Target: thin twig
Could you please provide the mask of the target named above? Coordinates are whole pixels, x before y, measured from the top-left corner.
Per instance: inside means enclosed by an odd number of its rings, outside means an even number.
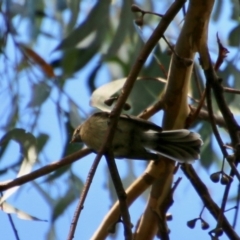
[[[212,65],[210,55],[207,51],[208,62],[207,66],[209,66],[204,72],[207,82],[207,102],[209,113],[211,120],[213,130],[224,156],[228,161],[231,167],[231,171],[230,175],[232,176],[236,175],[240,182],[240,176],[238,171],[234,163],[228,158],[228,154],[224,146],[215,124],[214,122],[212,106],[211,101],[211,87],[212,87],[218,106],[224,118],[234,147],[239,145],[239,127],[225,100],[223,94],[223,89],[218,78],[215,73]],[[231,182],[229,182],[225,189],[223,198],[221,206],[221,210],[219,213],[217,227],[222,227],[225,216],[223,215],[225,208],[231,185]],[[239,160],[240,153],[238,147],[235,152],[236,160],[237,158],[236,165]]]
[[[207,104],[209,116],[210,122],[212,129],[217,141],[220,148],[224,157],[224,158],[228,158],[228,154],[225,147],[220,135],[216,126],[216,125],[213,112],[211,96],[211,88],[209,82],[207,82],[206,87],[206,94]]]
[[[14,235],[17,240],[20,240],[18,233],[18,232],[13,221],[12,216],[11,214],[7,214],[8,216],[9,221],[13,231]],[[2,203],[0,206],[0,210],[4,210],[2,208]],[[2,198],[3,195],[0,191],[0,195]]]
[[[220,208],[218,206],[213,200],[210,195],[206,186],[199,177],[196,173],[192,166],[188,164],[182,164],[181,169],[182,169],[184,173],[191,182],[192,186],[193,186],[206,207],[216,220],[218,220],[219,215],[221,212]],[[222,223],[222,227],[227,236],[232,240],[239,240],[240,238],[239,237],[230,224],[225,216],[223,214]]]
[[[160,39],[170,23],[185,2],[185,0],[178,0],[173,3],[167,11],[161,21],[157,26],[148,40],[142,49],[136,60],[133,65],[127,78],[117,102],[112,111],[110,115],[109,124],[108,130],[100,151],[100,153],[106,153],[108,149],[111,149],[111,143],[113,139],[116,127],[117,127],[117,122],[120,115],[121,111],[133,87],[137,77],[141,70],[148,57]]]
[[[153,106],[151,106],[142,112],[138,117],[140,118],[147,119],[149,118],[161,110],[164,109],[164,100],[163,102],[160,98],[160,100],[156,102]]]
[[[211,64],[211,59],[209,54],[208,52],[208,56],[209,68],[203,71],[207,80],[211,86],[213,90],[216,101],[224,119],[230,135],[232,141],[233,147],[237,147],[235,146],[240,143],[239,136],[240,127],[239,126],[237,122],[229,108],[228,104],[226,102],[223,94],[224,90],[221,84],[222,80],[218,78]],[[236,156],[239,161],[240,157],[240,156]]]
[[[228,128],[230,136],[232,141],[233,147],[240,145],[239,144],[239,138],[238,133],[240,129],[223,96],[223,89],[219,82],[219,80],[217,77],[212,65],[210,64],[208,69],[204,70],[204,72],[207,82],[207,89],[211,89],[209,88],[212,87],[218,106],[221,112],[226,124],[227,129]],[[239,181],[240,181],[240,175],[234,163],[231,159],[227,157],[228,155],[220,136],[218,132],[215,124],[212,124],[212,127],[217,140],[225,158],[226,158],[228,162],[231,167],[232,173],[229,175],[233,176],[232,174],[236,175]],[[237,164],[240,158],[240,153],[239,148],[236,148],[235,154],[237,161],[234,162]],[[210,122],[214,123],[213,113],[211,109],[212,108],[209,108],[210,112],[209,111],[210,118],[212,114],[212,121]],[[211,106],[211,96],[208,96],[208,106],[212,107]],[[208,52],[209,64],[211,60]],[[211,90],[206,90],[209,91]]]
[[[198,116],[198,120],[202,120],[210,122],[210,119],[208,111],[201,109]],[[223,118],[224,117],[219,116],[215,114],[214,115],[214,120],[217,125],[221,127],[226,127],[226,124]],[[195,106],[191,105],[189,105],[191,112],[195,112],[197,108]]]
[[[56,162],[54,162],[46,166],[34,171],[30,173],[12,180],[12,181],[5,183],[1,183],[0,186],[0,191],[3,191],[16,186],[19,186],[35,179],[41,177],[54,171],[62,167],[70,164],[84,157],[90,153],[91,153],[91,150],[88,148],[84,148],[86,149],[82,149],[68,156],[63,158]]]
[[[182,64],[186,66],[191,66],[193,64],[193,60],[191,59],[184,58],[178,55],[174,48],[168,41],[164,35],[161,37],[164,39],[168,46],[171,51]]]
[[[212,103],[211,96],[211,87],[209,81],[207,81],[206,88],[206,94],[208,110],[210,118],[210,122],[215,136],[222,152],[224,157],[224,159],[228,159],[228,154],[223,142],[217,129],[213,115]],[[217,222],[217,227],[215,228],[221,227],[222,225],[223,218],[226,205],[228,196],[230,189],[232,180],[231,182],[230,180],[226,187],[224,193],[221,206],[221,211],[219,212],[219,216]],[[236,168],[236,175],[239,179],[240,182],[239,174]],[[232,167],[235,169],[235,166]]]
[[[74,237],[74,235],[79,217],[80,217],[81,211],[83,209],[85,200],[87,196],[89,190],[94,176],[98,165],[101,159],[102,155],[100,154],[98,154],[95,159],[89,172],[87,178],[86,183],[85,183],[77,206],[72,220],[71,225],[69,232],[69,234],[67,240],[72,240]]]
[[[237,223],[237,219],[239,211],[240,197],[240,182],[238,185],[238,192],[236,202],[237,206],[236,204],[236,209],[233,222],[233,228],[235,228]]]
[[[185,0],[180,0],[182,1],[175,1],[167,11],[162,19],[155,29],[154,31],[144,46],[133,66],[128,76],[118,100],[111,114],[111,115],[115,117],[112,119],[117,119],[120,114],[122,108],[127,99],[128,96],[134,84],[136,79],[142,68],[146,60],[153,49],[163,35],[163,34],[172,20],[181,8],[182,6],[185,2]],[[109,131],[114,129],[115,125],[116,124],[110,123]]]
[[[225,210],[226,205],[228,198],[228,197],[230,190],[232,180],[231,182],[230,180],[226,186],[223,196],[221,207],[221,210],[218,218],[217,227],[215,228],[222,227],[222,223]]]
[[[112,151],[108,151],[105,155],[109,170],[110,170],[111,177],[116,191],[119,201],[120,210],[122,217],[124,227],[124,231],[125,239],[128,240],[132,240],[131,222],[130,215],[128,209],[127,200],[127,196],[121,181],[120,175],[119,175],[115,161]]]
[[[14,233],[14,235],[17,240],[20,240],[20,238],[18,234],[18,232],[13,221],[12,216],[11,214],[7,214],[12,228]]]
[[[189,128],[196,120],[197,119],[200,112],[204,104],[205,100],[206,93],[204,90],[198,105],[195,111],[194,112],[190,112],[185,122],[185,128]]]
[[[240,94],[240,90],[238,89],[236,89],[225,87],[223,88],[224,92],[228,93],[239,94]]]
[[[120,94],[119,98],[110,115],[108,131],[98,155],[105,153],[109,149],[111,149],[111,143],[113,139],[117,125],[117,122],[120,115],[121,111],[133,87],[137,77],[141,70],[145,62],[159,40],[174,17],[178,12],[185,1],[186,0],[178,0],[180,1],[175,1],[167,11],[164,16],[160,23],[159,23],[146,43],[143,48],[132,67]]]

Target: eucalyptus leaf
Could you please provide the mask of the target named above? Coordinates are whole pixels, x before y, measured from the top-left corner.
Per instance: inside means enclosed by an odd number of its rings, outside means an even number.
[[[82,24],[69,34],[69,36],[64,39],[58,46],[55,50],[61,50],[74,47],[93,31],[103,28],[106,24],[108,20],[108,9],[110,2],[110,0],[100,0],[102,1],[97,1],[96,5],[94,7],[88,15],[86,19]]]
[[[53,67],[60,68],[63,70],[65,75],[71,75],[85,66],[97,53],[99,49],[101,43],[103,39],[102,33],[98,30],[94,39],[88,47],[80,48],[70,48],[63,51],[61,57],[52,61],[51,64]]]
[[[212,140],[212,136],[213,135],[209,134],[212,130],[211,129],[210,123],[205,122],[204,121],[203,126],[199,132],[204,142],[204,143],[201,149],[201,164],[205,169],[209,169],[213,162],[216,162],[218,159],[218,157],[213,149]]]
[[[69,187],[67,191],[64,195],[65,196],[61,198],[60,197],[55,206],[52,217],[52,222],[56,221],[58,217],[60,217],[62,214],[70,205],[78,196],[78,192],[82,189],[83,185],[82,181],[77,176],[72,173],[71,172],[71,176],[72,178],[70,182],[69,180]]]
[[[230,46],[236,47],[239,46],[240,42],[240,25],[238,24],[237,26],[233,28],[229,35],[229,42]]]
[[[221,16],[222,12],[223,5],[223,1],[216,1],[215,6],[214,12],[213,13],[213,17],[212,17],[215,22],[218,21],[220,16]]]
[[[131,109],[129,111],[125,111],[125,113],[136,115],[138,114],[155,102],[159,97],[161,92],[163,89],[165,80],[158,78],[138,78],[128,98],[126,103],[130,104]],[[109,106],[105,104],[105,101],[111,98],[111,97],[118,96],[127,78],[122,78],[106,84],[95,90],[92,94],[90,104],[95,107],[103,111],[111,111],[114,105]]]
[[[43,220],[33,216],[21,210],[14,207],[6,202],[2,202],[4,203],[1,203],[1,207],[0,209],[4,212],[10,214],[16,214],[18,218],[25,220],[39,221],[43,221],[46,222],[46,220]]]
[[[154,48],[152,52],[155,59],[157,63],[161,63],[160,62],[157,56],[159,56],[161,53],[161,49],[159,44],[157,44]],[[140,37],[144,43],[146,43],[148,39],[145,37],[140,27],[134,22],[134,25],[135,29]]]
[[[78,18],[78,15],[80,10],[79,8],[81,0],[76,0],[72,1],[68,1],[68,7],[71,13],[70,20],[67,27],[68,27],[68,32],[72,31],[73,28],[77,22]]]
[[[69,118],[70,122],[74,129],[75,128],[82,122],[82,119],[80,115],[79,114],[78,108],[79,110],[79,108],[73,101],[69,100],[69,110],[70,108],[69,114]]]
[[[32,169],[33,165],[36,163],[37,159],[37,149],[36,138],[30,133],[26,133],[24,129],[13,129],[4,135],[0,142],[0,144],[13,140],[19,143],[21,152],[24,156],[24,158],[20,167],[20,169],[17,175],[17,177],[19,177],[29,173]],[[16,192],[19,187],[19,186],[15,187],[14,187],[7,190],[0,199],[0,204],[2,203],[14,193]]]
[[[50,94],[51,90],[49,86],[47,84],[43,83],[38,83],[40,84],[34,84],[32,90],[32,96],[30,101],[28,105],[30,107],[39,107],[46,101]]]
[[[123,5],[122,5],[119,24],[116,31],[113,39],[107,53],[108,56],[112,56],[116,54],[122,44],[128,33],[132,27],[132,23],[131,25],[132,19],[132,12],[130,11],[131,7],[131,2],[129,1],[123,1]]]

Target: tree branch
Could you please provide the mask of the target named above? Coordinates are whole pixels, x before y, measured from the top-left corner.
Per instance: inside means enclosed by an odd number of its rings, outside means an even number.
[[[164,111],[163,127],[168,130],[173,129],[179,129],[184,128],[185,121],[189,113],[189,109],[187,101],[187,96],[189,89],[189,82],[191,78],[192,70],[192,66],[186,65],[184,61],[180,61],[183,59],[193,60],[196,52],[202,50],[202,46],[207,42],[208,24],[214,1],[204,0],[194,0],[189,1],[188,10],[186,15],[184,24],[176,44],[175,49],[176,53],[182,58],[180,59],[177,57],[173,54],[167,83],[164,95],[163,94],[164,107],[165,113]],[[171,187],[174,168],[174,163],[166,159],[164,166],[160,164],[157,165],[151,164],[147,170],[150,175],[156,176],[161,181],[155,181],[152,188],[147,208],[141,220],[140,227],[145,224],[149,225],[148,231],[138,231],[139,239],[152,239],[156,233],[158,221],[153,211],[157,211],[161,219],[165,220],[164,212],[166,215],[166,209],[164,209],[163,201],[167,197]],[[166,235],[166,226],[160,234],[164,239],[168,239]],[[166,225],[166,222],[162,222],[162,226]],[[160,173],[162,169],[164,169],[164,173]],[[148,223],[151,222],[151,227]]]
[[[198,176],[195,171],[191,165],[183,164],[181,167],[184,173],[188,178],[198,194],[201,198],[206,207],[216,220],[217,222],[218,220],[219,215],[220,217],[221,212],[220,208],[217,205],[212,199],[209,193],[207,188]],[[229,223],[225,216],[222,216],[222,227],[229,238],[229,239],[234,240],[239,240],[238,236],[232,227]]]
[[[3,191],[8,189],[12,187],[19,186],[35,179],[41,177],[54,171],[62,167],[70,164],[82,158],[91,153],[92,150],[88,149],[90,148],[84,148],[86,149],[82,149],[68,156],[63,158],[56,162],[54,162],[46,166],[34,171],[30,173],[12,180],[10,182],[4,183],[0,183],[0,191]]]
[[[185,1],[186,0],[176,0],[171,6],[165,14],[163,18],[156,28],[153,33],[148,40],[140,53],[132,68],[131,69],[117,102],[110,115],[110,119],[108,131],[104,142],[100,151],[101,154],[105,153],[108,148],[111,148],[111,142],[114,136],[114,132],[116,128],[118,119],[122,108],[126,102],[127,98],[131,91],[136,79],[142,68],[147,58],[165,31],[172,20],[181,8]],[[95,233],[94,237],[97,239],[98,237]]]

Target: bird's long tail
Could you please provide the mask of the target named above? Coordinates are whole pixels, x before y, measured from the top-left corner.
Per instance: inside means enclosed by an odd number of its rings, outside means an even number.
[[[200,158],[200,148],[203,143],[199,134],[188,131],[190,130],[180,129],[182,130],[164,131],[160,133],[155,133],[151,132],[147,133],[149,142],[149,148],[156,151],[161,155],[176,161],[185,163],[189,163]]]

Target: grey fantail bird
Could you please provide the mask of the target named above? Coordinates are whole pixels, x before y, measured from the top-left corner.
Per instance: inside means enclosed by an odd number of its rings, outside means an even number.
[[[160,155],[179,162],[186,163],[190,163],[195,160],[199,159],[200,148],[203,143],[199,134],[190,131],[185,129],[166,131],[162,131],[162,128],[153,123],[133,116],[125,115],[120,115],[112,144],[112,148],[115,158],[123,158],[147,160],[158,160]],[[99,112],[94,114],[83,123],[75,129],[72,139],[72,142],[83,142],[90,148],[97,152],[100,150],[104,141],[108,129],[109,117],[109,112]]]

